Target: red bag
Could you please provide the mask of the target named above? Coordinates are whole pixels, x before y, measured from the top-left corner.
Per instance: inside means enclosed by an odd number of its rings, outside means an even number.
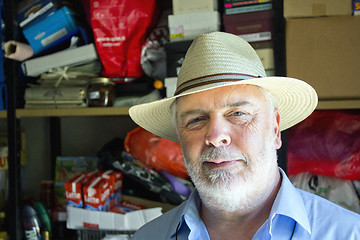
[[[155,135],[148,131],[140,127],[138,127],[127,133],[124,143],[124,149],[134,157],[142,162],[146,165],[153,168],[158,171],[163,170],[175,176],[184,178],[188,178],[188,174],[183,161],[183,157],[181,147],[179,143],[165,139]]]
[[[321,175],[336,177],[348,180],[355,180],[360,179],[360,116],[358,112],[332,111],[316,111],[302,122],[288,130],[287,134],[287,170],[288,174],[297,174],[303,172],[308,172]]]
[[[137,1],[131,0],[89,0],[90,4],[89,11],[94,38],[99,57],[103,65],[102,76],[111,78],[118,77],[142,77],[143,71],[140,62],[142,47],[146,39],[146,35],[149,31],[148,29],[155,25],[155,21],[157,13],[155,6],[156,0]]]

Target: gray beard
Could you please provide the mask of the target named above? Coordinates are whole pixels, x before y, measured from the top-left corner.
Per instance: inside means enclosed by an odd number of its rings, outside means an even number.
[[[201,169],[197,168],[185,160],[185,165],[198,191],[203,203],[208,207],[222,211],[231,212],[239,211],[246,212],[250,211],[256,208],[270,195],[272,182],[275,172],[278,171],[277,166],[277,161],[276,150],[273,144],[269,142],[265,144],[265,148],[259,159],[251,159],[241,153],[228,151],[224,149],[218,149],[214,148],[204,152],[200,157]],[[214,170],[208,168],[203,165],[204,159],[244,159],[245,163],[247,167],[246,174],[234,174],[233,168],[227,170],[221,169]]]

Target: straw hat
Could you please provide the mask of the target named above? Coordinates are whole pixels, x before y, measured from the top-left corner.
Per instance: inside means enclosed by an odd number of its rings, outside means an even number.
[[[170,107],[171,103],[177,98],[182,96],[223,86],[245,84],[257,85],[269,91],[277,98],[279,111],[281,116],[280,130],[284,130],[294,125],[303,120],[312,113],[318,103],[316,91],[308,84],[303,81],[297,79],[285,77],[267,77],[261,61],[253,48],[244,40],[238,36],[223,32],[214,32],[212,33],[199,35],[193,42],[187,52],[178,76],[175,96],[148,103],[137,105],[130,108],[129,113],[130,117],[139,125],[145,129],[161,137],[175,141],[178,141],[175,130],[172,125]]]

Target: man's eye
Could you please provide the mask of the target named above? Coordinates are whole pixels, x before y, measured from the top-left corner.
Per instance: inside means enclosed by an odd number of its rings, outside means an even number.
[[[188,127],[192,127],[200,123],[204,120],[204,117],[196,117],[191,119],[187,122],[186,126]]]
[[[234,113],[233,111],[231,115],[236,116],[241,116],[245,114],[244,112],[239,111],[235,111]]]
[[[192,119],[188,122],[188,124],[195,123],[202,121],[204,119],[201,117],[197,117]]]

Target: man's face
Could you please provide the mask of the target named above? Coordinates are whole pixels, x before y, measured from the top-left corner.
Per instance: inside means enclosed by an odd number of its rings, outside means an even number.
[[[177,109],[177,118],[180,142],[182,146],[186,166],[204,202],[208,204],[223,210],[233,211],[252,208],[264,197],[270,193],[276,184],[274,182],[278,173],[277,166],[276,149],[280,148],[281,144],[279,126],[279,112],[269,107],[262,92],[258,87],[250,85],[240,85],[222,87],[178,98]]]

